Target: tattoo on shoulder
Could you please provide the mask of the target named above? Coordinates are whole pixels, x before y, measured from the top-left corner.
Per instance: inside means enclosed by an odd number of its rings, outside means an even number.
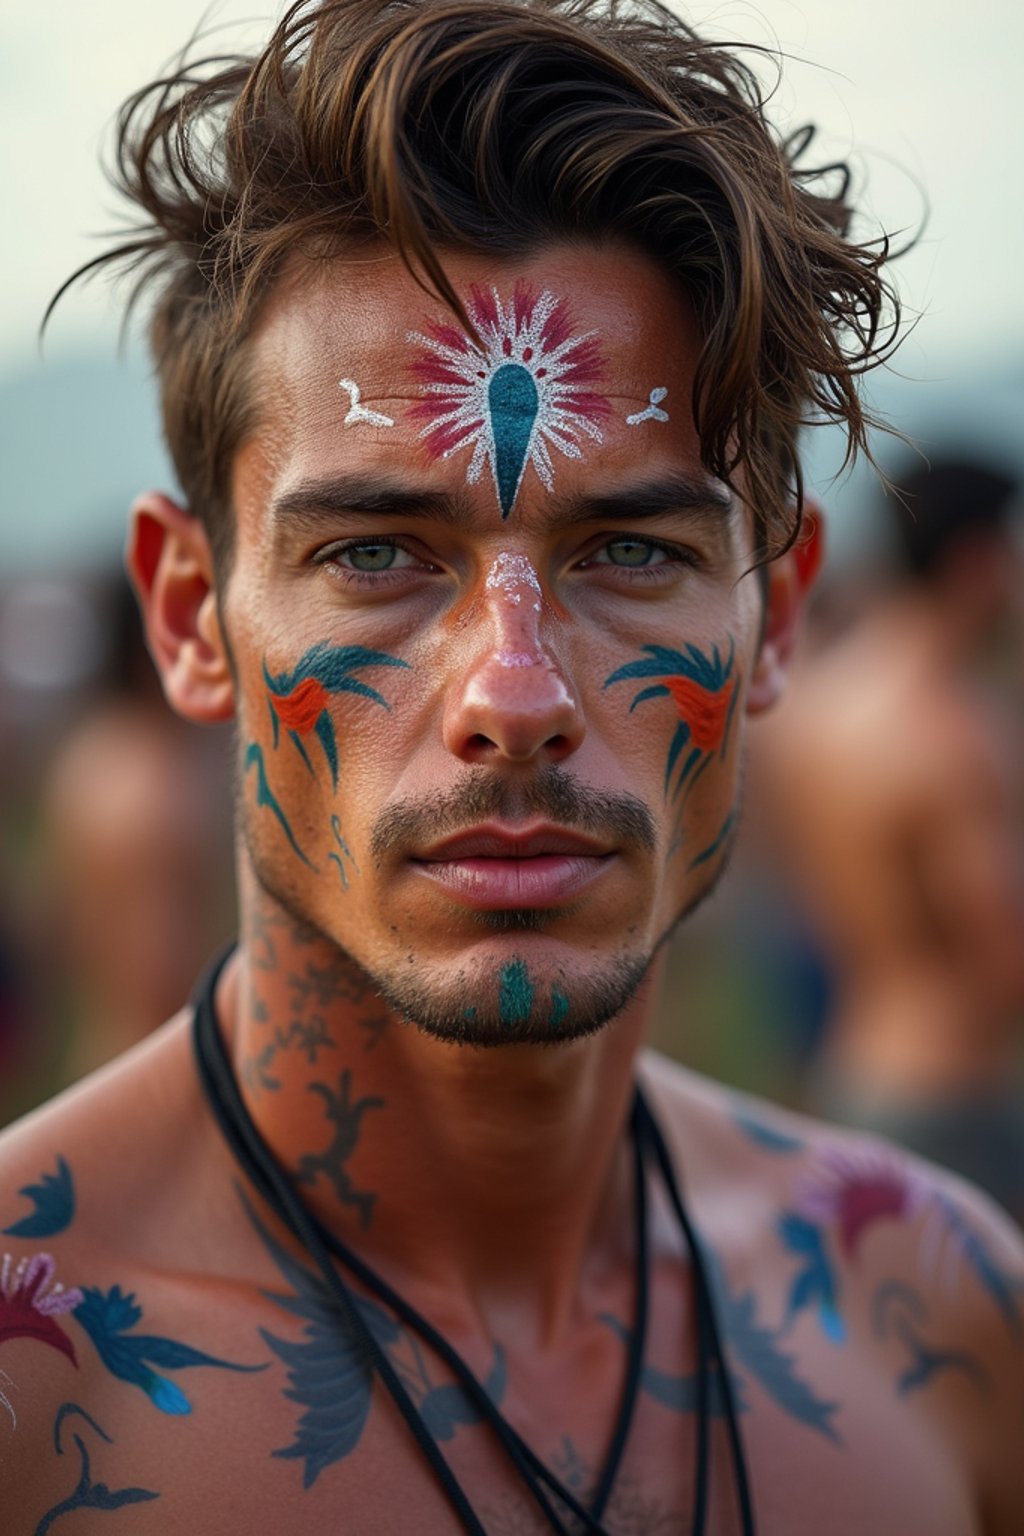
[[[949,1289],[965,1270],[995,1305],[1014,1341],[1024,1339],[1024,1278],[1008,1274],[981,1231],[957,1202],[907,1165],[894,1153],[868,1148],[851,1153],[831,1151],[797,1187],[794,1208],[782,1212],[776,1222],[777,1235],[797,1266],[789,1291],[786,1314],[777,1334],[781,1337],[793,1328],[801,1314],[809,1311],[832,1344],[843,1344],[848,1334],[842,1313],[843,1267],[854,1270],[861,1261],[865,1243],[878,1223],[901,1222],[917,1226],[919,1267]],[[966,1350],[928,1339],[929,1307],[922,1291],[898,1279],[879,1284],[871,1304],[872,1325],[878,1339],[895,1341],[903,1346],[904,1363],[895,1385],[902,1396],[930,1385],[936,1377],[952,1370],[985,1392],[989,1381],[981,1363]]]
[[[125,1293],[116,1285],[107,1291],[87,1286],[73,1316],[89,1336],[104,1366],[116,1377],[142,1390],[159,1410],[170,1415],[191,1414],[191,1403],[182,1390],[156,1369],[174,1371],[197,1367],[210,1367],[244,1373],[258,1372],[267,1368],[268,1361],[252,1365],[235,1363],[209,1354],[172,1339],[152,1334],[135,1334],[131,1332],[142,1319],[143,1314],[132,1293]]]
[[[78,1363],[74,1344],[58,1320],[73,1314],[83,1300],[83,1291],[76,1287],[67,1288],[56,1279],[56,1264],[52,1255],[42,1251],[16,1261],[6,1251],[0,1259],[0,1345],[14,1338],[28,1338],[47,1345],[65,1355],[76,1369]]]
[[[43,1173],[37,1183],[30,1183],[20,1188],[18,1193],[32,1202],[33,1211],[1,1230],[3,1235],[21,1238],[46,1238],[58,1235],[70,1226],[74,1218],[76,1202],[74,1183],[70,1168],[62,1156],[57,1156],[55,1173]]]
[[[56,1455],[63,1456],[66,1452],[66,1439],[70,1438],[77,1452],[79,1463],[79,1476],[75,1487],[70,1494],[48,1510],[36,1526],[34,1536],[44,1536],[63,1515],[82,1509],[113,1511],[128,1505],[155,1500],[159,1495],[151,1490],[131,1485],[113,1489],[105,1482],[93,1480],[90,1453],[84,1437],[87,1428],[106,1445],[113,1445],[114,1441],[88,1412],[73,1402],[64,1402],[59,1409],[54,1424],[53,1438]],[[69,1421],[82,1421],[65,1429]]]
[[[288,1295],[265,1291],[267,1298],[303,1322],[301,1340],[285,1339],[263,1328],[260,1335],[288,1369],[287,1397],[303,1409],[290,1445],[274,1451],[275,1457],[303,1462],[303,1487],[310,1488],[324,1469],[350,1455],[359,1443],[367,1423],[372,1397],[373,1371],[363,1343],[347,1323],[322,1276],[285,1250],[266,1228],[241,1190],[238,1196],[269,1255],[291,1290]],[[480,1412],[454,1382],[435,1383],[419,1340],[375,1301],[352,1292],[352,1299],[369,1333],[386,1354],[434,1436],[442,1442],[453,1438],[458,1428],[480,1422]],[[496,1344],[491,1371],[483,1385],[492,1402],[499,1403],[506,1387],[505,1352]]]
[[[905,1350],[905,1363],[896,1383],[899,1395],[907,1395],[931,1384],[934,1378],[943,1373],[954,1372],[972,1384],[983,1397],[991,1390],[988,1374],[974,1355],[961,1349],[930,1345],[922,1335],[928,1321],[928,1305],[918,1291],[901,1281],[891,1280],[879,1285],[872,1299],[871,1308],[872,1326],[877,1337],[883,1340],[896,1339]]]
[[[703,1248],[711,1284],[717,1300],[724,1336],[738,1362],[785,1412],[837,1444],[842,1442],[832,1420],[839,1407],[837,1402],[824,1399],[798,1374],[794,1360],[782,1347],[786,1324],[773,1328],[758,1319],[756,1298],[752,1290],[739,1294],[732,1290],[724,1266],[705,1242]]]
[[[802,1139],[784,1131],[767,1119],[750,1114],[746,1109],[736,1109],[733,1114],[733,1122],[748,1140],[764,1150],[784,1155],[793,1154],[802,1150],[805,1144]]]
[[[105,1292],[94,1287],[66,1286],[56,1280],[56,1266],[52,1255],[42,1252],[15,1262],[6,1252],[0,1261],[0,1344],[18,1337],[29,1338],[61,1352],[77,1370],[79,1363],[75,1343],[61,1323],[71,1318],[89,1337],[104,1366],[116,1377],[143,1390],[158,1409],[169,1414],[190,1414],[192,1405],[178,1386],[157,1371],[206,1366],[242,1372],[262,1371],[268,1362],[252,1365],[234,1364],[159,1335],[131,1333],[142,1318],[142,1310],[131,1293],[125,1294],[118,1285]],[[9,1400],[5,1399],[7,1410],[14,1414]]]

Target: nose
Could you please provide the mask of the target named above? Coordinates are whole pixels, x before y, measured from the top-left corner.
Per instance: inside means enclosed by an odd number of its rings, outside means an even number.
[[[481,618],[473,637],[478,644],[468,667],[454,682],[445,701],[444,746],[463,762],[477,764],[528,763],[539,757],[546,763],[563,761],[577,750],[585,734],[582,713],[570,685],[544,637],[545,609],[539,577],[526,556],[505,553],[496,558],[484,581]]]

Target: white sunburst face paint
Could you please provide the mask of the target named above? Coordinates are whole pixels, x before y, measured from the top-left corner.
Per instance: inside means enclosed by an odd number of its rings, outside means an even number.
[[[472,448],[466,479],[477,484],[486,466],[491,471],[502,517],[509,517],[528,465],[532,465],[546,490],[554,487],[553,449],[568,459],[582,459],[585,440],[603,443],[602,423],[610,413],[610,404],[598,387],[605,381],[606,365],[594,331],[575,334],[566,303],[546,289],[538,293],[519,282],[506,300],[497,289],[472,288],[467,307],[483,346],[452,324],[432,324],[428,333],[410,332],[407,338],[424,349],[412,369],[426,398],[410,414],[424,423],[420,434],[432,458],[439,459]]]

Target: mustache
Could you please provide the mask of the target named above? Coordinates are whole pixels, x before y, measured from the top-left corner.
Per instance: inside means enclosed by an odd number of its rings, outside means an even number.
[[[575,775],[554,765],[545,765],[529,781],[511,781],[484,770],[450,789],[399,802],[385,808],[376,820],[370,838],[370,854],[377,865],[396,849],[427,844],[488,819],[516,821],[534,814],[567,828],[654,853],[657,839],[655,819],[644,801],[633,795],[601,792],[583,785]]]

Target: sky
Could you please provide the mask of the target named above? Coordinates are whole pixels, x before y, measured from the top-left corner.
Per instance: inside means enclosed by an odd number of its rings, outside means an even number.
[[[822,158],[851,155],[869,214],[861,233],[926,227],[916,248],[897,266],[898,282],[907,310],[921,317],[902,354],[893,387],[902,400],[982,399],[993,374],[1024,375],[1024,309],[1018,292],[1024,213],[1018,158],[1024,124],[1018,62],[1024,54],[1024,9],[1011,0],[969,6],[937,0],[922,8],[905,0],[732,0],[682,8],[701,31],[725,39],[779,46],[789,57],[770,112],[781,127],[816,121]],[[102,248],[95,236],[117,224],[117,205],[98,168],[117,105],[133,89],[156,74],[206,15],[231,45],[259,39],[276,10],[253,0],[228,0],[209,8],[190,0],[88,0],[5,0],[0,28],[0,121],[6,230],[0,291],[0,448],[17,484],[33,486],[31,510],[23,498],[0,521],[0,560],[39,560],[59,530],[70,553],[87,548],[90,527],[120,526],[124,511],[108,504],[121,494],[121,481],[158,461],[154,407],[137,356],[122,371],[105,431],[98,364],[105,379],[116,364],[119,311],[116,292],[104,279],[85,286],[61,302],[41,356],[36,332],[48,298],[72,269]],[[70,518],[78,485],[92,518]],[[116,407],[120,436],[108,423]]]

